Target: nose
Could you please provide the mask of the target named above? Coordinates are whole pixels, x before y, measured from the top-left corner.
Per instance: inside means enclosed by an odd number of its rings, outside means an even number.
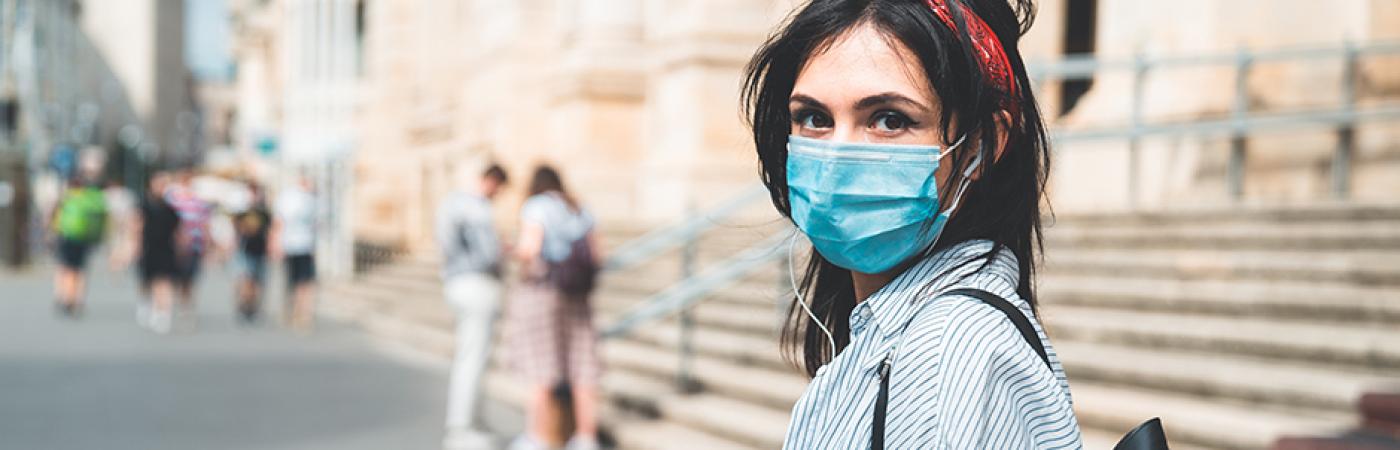
[[[851,125],[839,125],[834,127],[828,139],[834,142],[840,142],[857,143],[866,141],[862,135],[858,127]]]

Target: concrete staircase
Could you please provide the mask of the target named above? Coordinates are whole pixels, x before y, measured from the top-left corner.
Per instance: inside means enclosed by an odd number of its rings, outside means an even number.
[[[1355,426],[1357,401],[1367,389],[1400,389],[1400,265],[1400,208],[1331,205],[1282,209],[1235,209],[1144,215],[1064,216],[1047,234],[1047,255],[1040,287],[1044,317],[1070,375],[1078,415],[1085,428],[1124,430],[1145,417],[1161,416],[1173,441],[1214,448],[1264,448],[1283,435],[1327,434]]]
[[[1066,366],[1088,448],[1110,448],[1118,436],[1142,420],[1161,415],[1175,448],[1266,448],[1282,435],[1323,435],[1352,426],[1361,392],[1400,388],[1400,207],[1317,206],[1282,209],[1215,210],[1149,215],[1116,214],[1063,216],[1047,233],[1046,260],[1040,281],[1041,315]],[[678,364],[678,321],[674,318],[653,323],[604,344],[612,429],[623,448],[654,449],[779,448],[791,405],[801,393],[806,379],[780,358],[775,331],[787,303],[785,269],[777,262],[709,296],[694,309],[696,358],[691,371],[701,390],[682,395],[673,388]],[[327,287],[325,309],[419,348],[446,354],[451,348],[450,311],[443,305],[434,262],[410,260],[379,269],[350,284]],[[678,279],[680,265],[677,251],[631,270],[608,274],[595,301],[600,326]],[[720,227],[702,237],[697,259],[701,268],[712,266],[782,228],[776,222],[750,227]],[[521,389],[502,373],[489,380],[492,394],[507,401],[519,400]],[[608,241],[619,242],[637,233],[614,233]]]

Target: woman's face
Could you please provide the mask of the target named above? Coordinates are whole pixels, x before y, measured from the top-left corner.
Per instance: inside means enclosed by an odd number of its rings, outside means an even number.
[[[938,98],[913,52],[895,39],[888,38],[870,25],[861,24],[840,36],[824,52],[814,53],[797,77],[787,104],[792,120],[792,135],[844,142],[859,142],[940,146],[946,151],[950,143],[944,141],[944,130],[939,120]],[[944,160],[933,176],[943,186],[952,171],[952,160]],[[949,192],[939,192],[939,196],[946,196]]]
[[[941,145],[941,130],[936,129],[938,118],[936,98],[914,55],[902,45],[887,39],[872,27],[861,25],[840,36],[823,52],[814,54],[798,74],[789,103],[792,120],[791,133],[799,136],[836,141],[928,145]]]
[[[904,45],[883,35],[872,26],[863,24],[855,27],[835,40],[825,51],[813,55],[799,73],[789,100],[791,135],[842,142],[860,142],[917,145],[938,145],[946,149],[950,143],[944,143],[937,98],[916,56]],[[952,164],[944,160],[935,176],[940,184],[946,179]]]

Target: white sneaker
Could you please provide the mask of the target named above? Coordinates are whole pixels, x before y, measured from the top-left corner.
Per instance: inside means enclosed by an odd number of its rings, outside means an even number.
[[[169,334],[172,326],[172,313],[168,312],[152,312],[149,318],[149,328],[157,334]]]
[[[600,450],[601,448],[596,438],[585,438],[578,436],[574,436],[565,444],[565,450]]]
[[[490,450],[496,448],[491,435],[483,431],[463,428],[449,428],[443,442],[443,446],[444,450]]]
[[[508,447],[508,450],[549,450],[549,447],[537,442],[527,435],[522,435],[513,440]]]
[[[138,326],[145,328],[149,328],[151,324],[152,315],[151,307],[145,303],[138,303],[135,313],[135,318]]]

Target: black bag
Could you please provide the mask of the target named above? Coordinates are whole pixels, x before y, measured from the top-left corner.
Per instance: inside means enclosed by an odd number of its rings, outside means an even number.
[[[586,296],[594,290],[599,268],[588,239],[588,233],[571,242],[568,256],[562,261],[549,263],[546,277],[549,282],[563,293],[575,297]]]
[[[1046,350],[1030,322],[1022,312],[1009,302],[994,294],[978,289],[965,288],[948,291],[943,295],[963,295],[976,298],[1002,311],[1016,327],[1022,336],[1053,372]],[[1114,446],[1114,450],[1168,450],[1165,434],[1159,418],[1153,418],[1135,428]],[[888,406],[890,361],[888,356],[879,369],[880,386],[873,415],[871,443],[872,450],[884,450],[884,443],[886,410]]]

